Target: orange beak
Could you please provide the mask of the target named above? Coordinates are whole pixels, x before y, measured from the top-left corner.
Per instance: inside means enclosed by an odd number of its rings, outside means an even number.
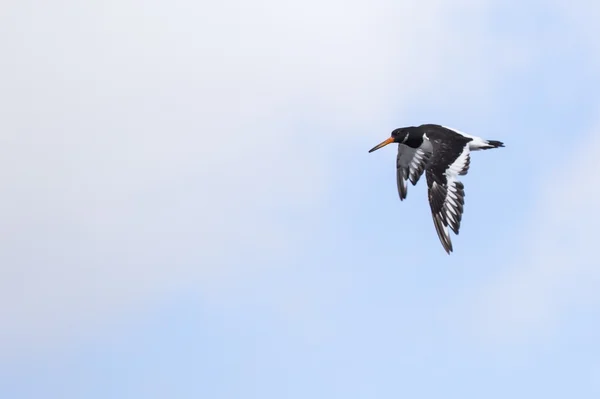
[[[372,148],[369,152],[370,153],[383,147],[394,142],[394,138],[392,137],[390,137],[376,146]]]

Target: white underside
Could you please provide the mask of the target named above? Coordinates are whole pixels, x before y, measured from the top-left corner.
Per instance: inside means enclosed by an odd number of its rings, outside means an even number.
[[[460,131],[456,129],[445,126],[443,126],[443,127],[451,130],[465,137],[473,139],[472,140],[472,141],[468,143],[469,147],[470,150],[475,151],[483,149],[492,147],[488,142],[488,141],[480,137],[474,136]]]

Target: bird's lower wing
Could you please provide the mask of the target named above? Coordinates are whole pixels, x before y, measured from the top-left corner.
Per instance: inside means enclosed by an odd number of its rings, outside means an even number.
[[[465,191],[463,183],[458,180],[458,176],[467,174],[470,162],[470,155],[468,145],[463,148],[444,148],[436,149],[426,173],[428,188],[428,195],[435,228],[442,245],[449,254],[453,249],[448,227],[458,236],[463,212]]]

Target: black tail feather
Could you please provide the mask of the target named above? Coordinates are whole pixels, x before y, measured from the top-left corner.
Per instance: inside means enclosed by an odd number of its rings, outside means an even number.
[[[493,146],[489,148],[491,149],[492,148],[504,147],[504,143],[500,141],[492,140],[487,140],[487,143],[491,146]]]

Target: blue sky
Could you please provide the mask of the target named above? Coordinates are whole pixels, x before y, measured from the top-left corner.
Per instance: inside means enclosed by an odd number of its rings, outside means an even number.
[[[141,2],[129,0],[94,4],[10,2],[1,21],[3,50],[0,156],[0,396],[10,398],[200,398],[361,398],[598,397],[600,390],[599,308],[600,266],[595,252],[600,200],[600,123],[598,19],[600,7],[576,0],[568,3],[477,1],[276,2],[267,0],[250,3],[233,0],[216,4]],[[425,184],[409,188],[408,201],[399,203],[395,182],[395,147],[366,153],[397,127],[437,122],[482,137],[505,141],[506,148],[473,154],[470,172],[463,179],[467,197],[460,237],[453,237],[455,252],[448,257],[438,241],[429,212]]]

